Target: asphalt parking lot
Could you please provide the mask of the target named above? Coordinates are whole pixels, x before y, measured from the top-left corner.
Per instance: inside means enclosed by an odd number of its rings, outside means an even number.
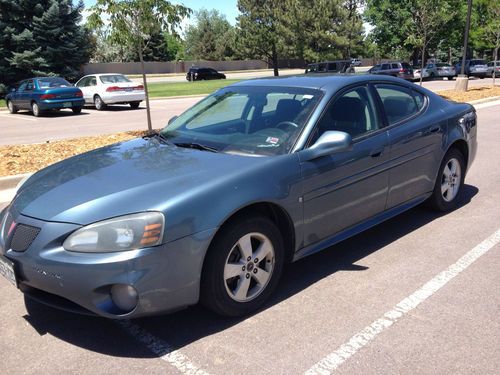
[[[98,111],[91,107],[85,107],[80,115],[74,115],[69,109],[47,114],[45,117],[36,118],[32,116],[30,112],[24,111],[12,116],[6,111],[0,111],[0,145],[39,143],[60,139],[116,133],[122,131],[147,129],[145,105],[143,101],[140,108],[132,111],[128,105],[109,106],[105,111]],[[151,100],[151,111],[153,127],[158,129],[164,127],[172,116],[178,115],[201,99],[203,96],[161,100]],[[434,91],[444,90],[454,88],[455,81],[424,81],[424,86]],[[491,79],[471,79],[470,86],[483,85],[491,85]]]
[[[477,157],[466,179],[464,199],[459,209],[444,216],[419,207],[325,251],[295,263],[289,267],[274,297],[261,311],[244,319],[223,319],[197,306],[169,315],[120,322],[70,314],[24,300],[23,295],[5,280],[0,279],[0,374],[32,373],[78,373],[107,374],[142,373],[181,374],[324,374],[329,373],[362,374],[496,374],[500,365],[500,287],[500,171],[497,166],[500,155],[500,106],[487,103],[478,106],[479,146]]]

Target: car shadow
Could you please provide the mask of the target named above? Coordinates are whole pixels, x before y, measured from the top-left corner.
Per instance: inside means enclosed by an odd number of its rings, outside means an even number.
[[[71,117],[84,115],[88,115],[91,113],[83,111],[78,114],[74,114],[71,110],[60,110],[58,111],[47,111],[42,113],[39,118],[44,118],[65,117]],[[20,111],[15,114],[17,116],[24,116],[36,118],[32,113],[31,111]]]
[[[322,279],[330,276],[338,271],[351,271],[356,272],[366,270],[367,267],[356,265],[358,261],[438,218],[446,214],[430,210],[421,205],[325,250],[288,266],[276,291],[268,303],[254,315],[286,300]],[[97,317],[82,316],[50,308],[25,298],[28,315],[24,317],[40,335],[48,333],[71,344],[96,352],[119,357],[152,358],[156,356],[128,335],[119,322]],[[223,318],[198,305],[167,315],[136,319],[130,322],[157,338],[167,343],[174,349],[179,349],[191,343],[229,328],[247,318]],[[479,191],[476,187],[464,184],[464,193],[458,209],[468,204]]]

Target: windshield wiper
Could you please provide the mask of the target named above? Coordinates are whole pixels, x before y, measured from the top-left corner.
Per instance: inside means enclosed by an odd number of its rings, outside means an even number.
[[[201,144],[197,143],[189,143],[185,142],[187,143],[174,143],[174,144],[179,147],[190,148],[205,151],[215,152],[215,153],[219,152],[219,150],[215,148]]]
[[[169,145],[173,145],[173,143],[166,137],[161,133],[157,132],[153,132],[155,133],[148,134],[142,137],[145,139],[154,137],[162,143]]]

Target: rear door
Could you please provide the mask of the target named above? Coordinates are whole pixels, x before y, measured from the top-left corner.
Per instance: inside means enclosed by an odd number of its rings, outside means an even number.
[[[446,125],[446,121],[441,121],[441,112],[437,110],[429,110],[428,100],[422,93],[403,85],[381,83],[373,85],[379,96],[386,119],[390,148],[390,162],[389,191],[386,208],[390,208],[398,205],[420,196],[433,190],[437,168],[439,164],[439,151]]]
[[[352,150],[322,157],[314,160],[301,162],[301,170],[303,179],[304,235],[304,246],[310,245],[329,237],[383,211],[386,203],[389,173],[384,166],[389,158],[388,136],[379,118],[374,99],[367,85],[362,85],[344,91],[330,102],[312,134],[309,145],[313,144],[325,131],[334,130],[350,133],[354,141]]]

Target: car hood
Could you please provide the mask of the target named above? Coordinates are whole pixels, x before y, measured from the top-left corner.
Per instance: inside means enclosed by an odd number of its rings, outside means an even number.
[[[83,225],[116,216],[148,210],[158,210],[167,208],[169,203],[216,180],[243,172],[269,158],[261,158],[187,149],[161,143],[154,138],[148,139],[139,138],[134,140],[105,147],[61,161],[36,173],[21,187],[12,204],[11,209],[26,216],[48,221],[73,223]]]

